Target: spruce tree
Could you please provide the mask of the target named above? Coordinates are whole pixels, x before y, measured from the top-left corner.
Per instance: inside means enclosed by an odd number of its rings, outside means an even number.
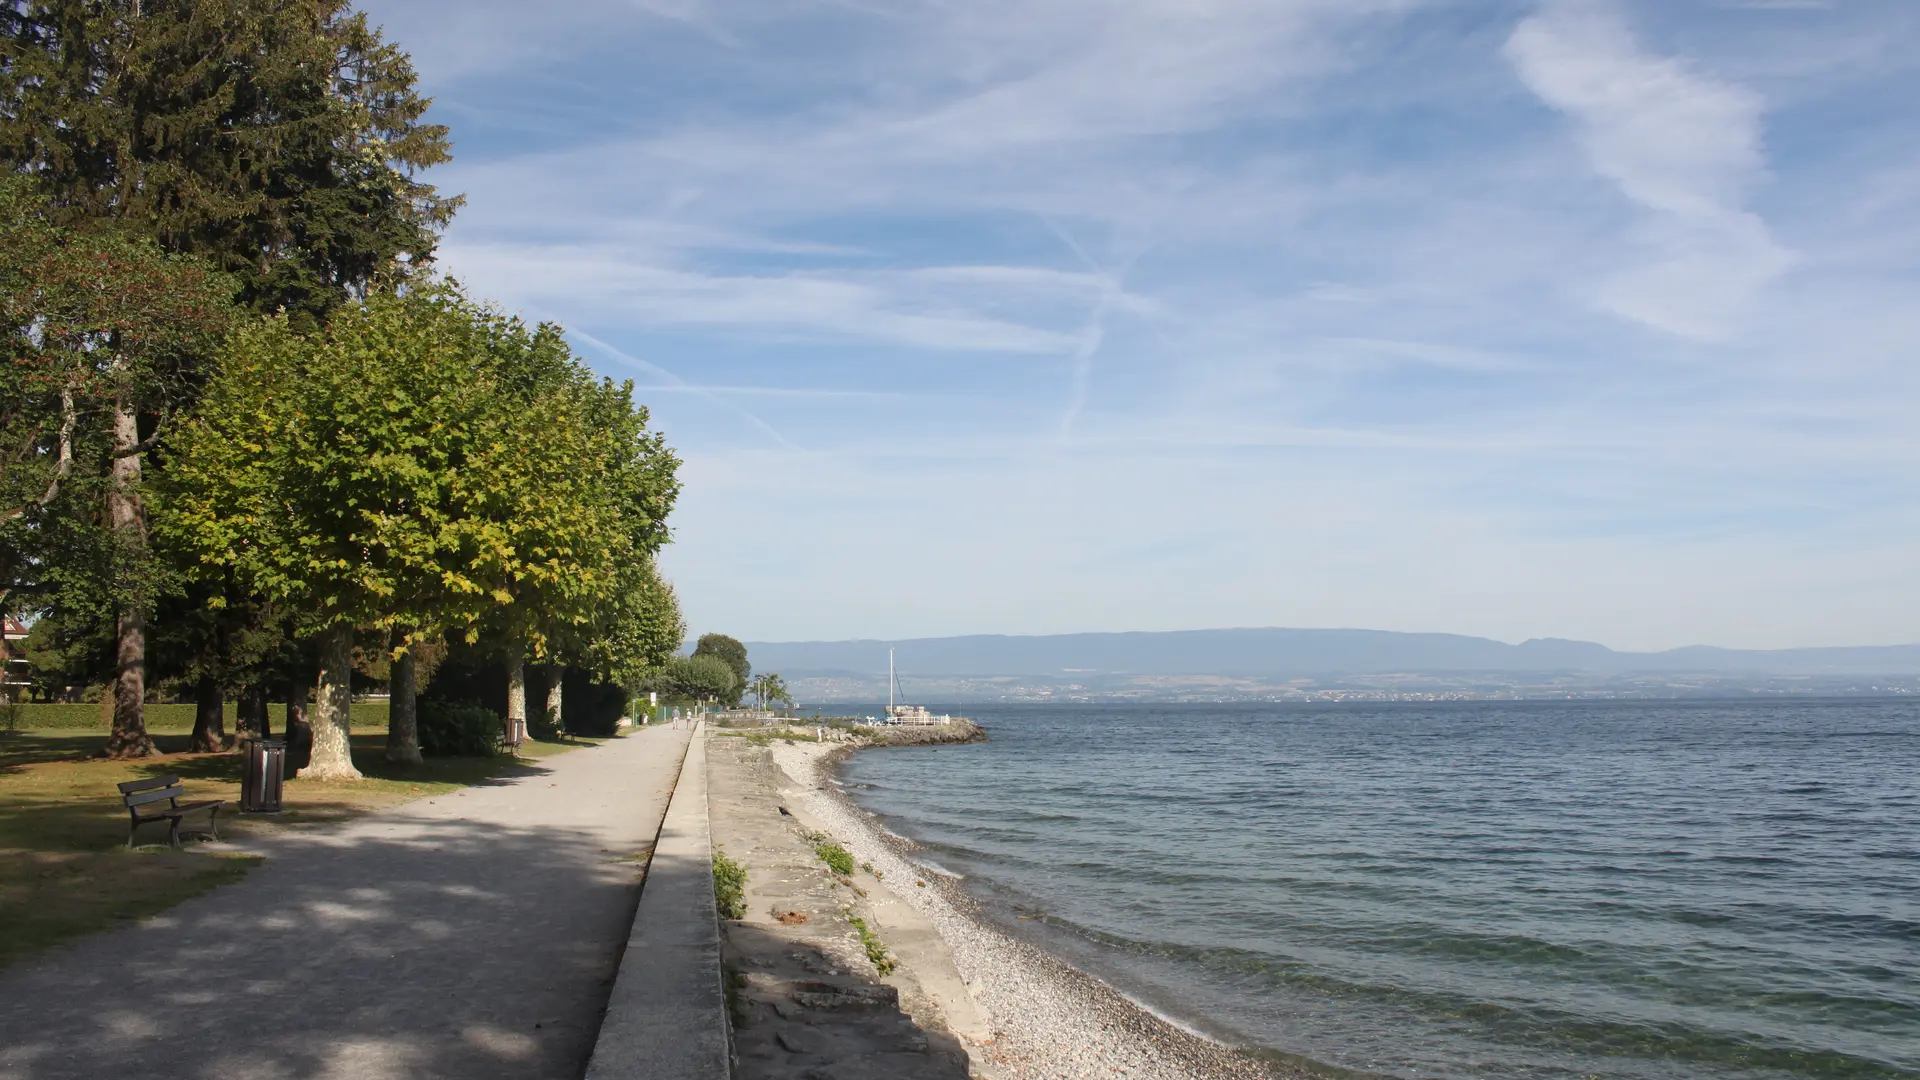
[[[261,312],[284,311],[302,326],[320,324],[337,305],[383,280],[399,279],[431,262],[437,234],[460,203],[416,179],[416,172],[450,157],[445,127],[421,123],[429,101],[418,94],[410,60],[342,0],[0,0],[0,152],[12,169],[34,178],[62,222],[82,228],[104,223],[150,236],[169,253],[196,255],[234,277],[239,301]],[[115,534],[144,544],[144,518],[139,499],[144,450],[158,419],[128,400],[114,420],[114,481],[107,490],[107,520]],[[119,613],[121,686],[116,698],[114,749],[127,755],[148,752],[140,704],[148,597],[128,593]]]

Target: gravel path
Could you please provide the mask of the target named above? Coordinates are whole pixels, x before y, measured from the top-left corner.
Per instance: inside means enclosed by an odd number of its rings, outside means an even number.
[[[579,1077],[591,1050],[619,951],[627,939],[639,875],[634,857],[653,842],[690,733],[654,727],[602,745],[551,757],[503,779],[337,825],[300,828],[248,845],[268,858],[245,878],[139,925],[99,934],[0,972],[0,1080],[76,1080],[133,1075],[212,1080],[475,1080]]]
[[[774,759],[797,783],[803,808],[861,859],[883,872],[887,888],[930,918],[948,945],[955,964],[979,1005],[989,1014],[997,1035],[985,1055],[997,1073],[1013,1080],[1071,1080],[1122,1076],[1142,1080],[1252,1080],[1284,1075],[1183,1030],[1136,1006],[1111,988],[1048,953],[996,931],[977,917],[973,900],[945,879],[925,872],[908,860],[909,847],[890,835],[828,783],[835,748],[812,744],[774,745]]]

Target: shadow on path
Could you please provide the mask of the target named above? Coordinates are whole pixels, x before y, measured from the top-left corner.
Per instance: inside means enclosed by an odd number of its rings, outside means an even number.
[[[259,843],[270,859],[244,880],[137,926],[92,937],[0,973],[0,1079],[21,1080],[147,1075],[212,1080],[578,1077],[590,1052],[620,947],[627,937],[641,862],[673,775],[657,757],[672,748],[662,741],[597,764],[581,762],[565,794],[540,774],[519,788],[441,798],[340,827],[304,829]]]

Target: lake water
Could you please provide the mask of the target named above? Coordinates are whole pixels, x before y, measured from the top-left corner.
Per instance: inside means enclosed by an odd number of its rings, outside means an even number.
[[[1791,702],[1342,704],[1319,706],[971,706],[961,710],[991,727],[987,745],[859,753],[844,774],[852,795],[983,896],[990,910],[1164,1013],[1224,1038],[1366,1073],[1403,1077],[1920,1078],[1920,701]]]

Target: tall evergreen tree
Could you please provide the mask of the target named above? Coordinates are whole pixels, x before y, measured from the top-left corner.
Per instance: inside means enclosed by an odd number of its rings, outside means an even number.
[[[429,102],[418,94],[410,60],[342,0],[0,0],[0,153],[14,170],[32,176],[63,220],[83,226],[107,221],[154,238],[168,252],[198,255],[234,276],[240,300],[262,312],[283,311],[302,326],[320,323],[338,305],[378,281],[405,276],[432,261],[436,236],[460,203],[416,179],[416,172],[450,157],[445,128],[420,122]],[[113,533],[144,549],[145,526],[141,503],[143,435],[158,419],[128,399],[114,420],[114,480],[105,497]],[[117,699],[115,750],[131,754],[148,752],[137,684],[144,667],[148,596],[128,594],[119,606],[119,657],[130,679]]]

